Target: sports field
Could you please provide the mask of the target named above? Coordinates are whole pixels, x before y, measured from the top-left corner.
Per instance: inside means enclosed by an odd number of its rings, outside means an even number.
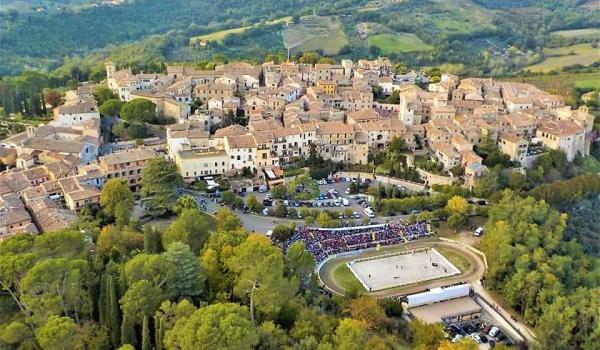
[[[426,51],[434,48],[424,42],[413,33],[399,33],[397,34],[379,34],[371,36],[368,39],[369,44],[377,47],[381,49],[382,54],[388,54],[398,52],[409,52]]]
[[[435,249],[431,248],[417,250],[383,255],[350,261],[347,265],[356,277],[368,291],[375,291],[427,281],[451,276],[460,274],[460,270],[456,267]]]
[[[552,70],[559,70],[566,66],[569,66],[577,64],[585,65],[589,65],[600,60],[600,49],[592,47],[592,44],[588,43],[580,44],[562,47],[558,48],[544,49],[545,60],[537,64],[525,67],[524,70],[529,70],[533,72],[548,72]]]

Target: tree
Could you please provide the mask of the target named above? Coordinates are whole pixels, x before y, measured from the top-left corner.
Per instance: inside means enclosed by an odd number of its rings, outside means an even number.
[[[105,101],[112,99],[116,99],[118,97],[106,86],[99,86],[94,90],[93,94],[95,99],[98,105],[102,105]]]
[[[270,241],[264,236],[255,234],[250,236],[240,245],[234,248],[232,256],[226,260],[225,265],[236,275],[234,290],[235,295],[249,302],[251,320],[255,325],[255,309],[265,315],[275,315],[284,303],[295,295],[297,288],[297,281],[284,279],[284,262],[283,255],[280,249],[272,245]]]
[[[277,217],[284,218],[287,216],[287,207],[281,202],[277,204],[273,210],[273,215]]]
[[[221,199],[224,204],[228,206],[233,206],[234,202],[235,202],[236,196],[233,192],[229,191],[224,191],[221,195]]]
[[[293,234],[295,230],[295,226],[293,224],[289,226],[281,224],[282,225],[278,225],[273,228],[273,232],[271,238],[272,241],[279,242],[284,242],[288,240]]]
[[[185,195],[178,198],[173,208],[173,212],[178,215],[182,212],[187,209],[198,209],[198,206],[196,201],[195,198],[189,195]]]
[[[96,245],[97,255],[97,259],[101,260],[107,258],[111,254],[115,252],[125,256],[135,249],[142,249],[143,247],[144,238],[142,234],[138,232],[134,229],[128,226],[118,228],[114,226],[105,226],[100,233]]]
[[[561,297],[549,305],[546,305],[538,322],[537,330],[540,332],[540,347],[544,349],[555,350],[562,350],[573,349],[571,342],[573,331],[577,324],[575,309],[570,305],[567,298]]]
[[[163,251],[162,240],[161,236],[162,236],[161,232],[149,225],[144,225],[143,241],[143,245],[145,253],[154,254],[159,253]]]
[[[330,217],[327,213],[323,212],[321,212],[317,218],[316,221],[319,226],[326,228],[331,226],[331,221],[332,221]]]
[[[360,321],[349,318],[343,318],[340,322],[335,332],[333,339],[336,346],[335,348],[339,350],[360,350],[367,349],[367,345],[368,335],[366,327],[364,323]]]
[[[280,184],[275,186],[271,189],[271,194],[273,198],[278,199],[282,199],[286,196],[288,195],[287,188],[285,185]]]
[[[224,207],[220,207],[217,211],[215,215],[216,218],[217,230],[231,231],[241,227],[242,226],[241,222],[237,216],[229,209]]]
[[[76,324],[70,317],[60,317],[53,315],[48,320],[45,325],[36,331],[36,338],[44,350],[60,350],[73,348],[77,340],[76,333]]]
[[[50,105],[53,109],[54,108],[60,105],[62,101],[62,95],[59,90],[53,89],[48,89],[44,91],[44,95],[45,103]]]
[[[465,216],[460,214],[453,214],[448,218],[447,222],[449,227],[453,229],[457,232],[458,232],[459,228],[465,225],[467,220]]]
[[[177,298],[196,297],[202,293],[203,279],[200,272],[200,264],[198,260],[191,251],[188,245],[180,242],[175,242],[167,247],[167,251],[163,255],[165,259],[175,266],[175,276],[172,284],[168,285],[169,294]]]
[[[120,117],[128,121],[136,121],[140,122],[151,123],[156,120],[156,104],[148,100],[140,98],[135,98],[123,104],[120,110]]]
[[[163,297],[163,294],[159,287],[147,280],[140,280],[132,285],[123,296],[120,301],[123,313],[123,322],[132,325],[136,324],[140,325],[144,317],[149,317],[153,315],[159,307]],[[122,332],[122,336],[125,337],[126,332]]]
[[[440,345],[437,349],[438,350],[475,350],[479,349],[479,346],[474,340],[466,338],[454,343],[447,341],[442,342]]]
[[[38,319],[42,320],[51,315],[65,314],[73,317],[80,324],[80,316],[90,312],[91,306],[90,294],[84,287],[89,284],[88,262],[84,260],[68,260],[64,258],[50,258],[39,261],[29,269],[21,281],[22,300]]]
[[[111,179],[107,181],[102,189],[100,196],[100,204],[104,211],[110,216],[114,217],[115,215],[117,205],[121,204],[123,209],[130,213],[135,205],[135,199],[134,195],[124,180],[120,179]]]
[[[115,225],[118,227],[122,227],[129,224],[132,207],[129,206],[128,203],[124,202],[120,202],[116,204],[114,211]]]
[[[469,209],[469,205],[466,199],[460,196],[453,196],[453,197],[449,199],[446,205],[446,209],[451,215],[453,214],[464,215],[468,214]]]
[[[174,283],[176,272],[176,266],[161,255],[154,255],[142,253],[136,255],[126,263],[123,270],[124,272],[124,278],[128,286],[131,286],[136,283],[143,280],[147,281],[158,287],[165,288],[173,285]]]
[[[152,348],[151,339],[149,329],[149,318],[150,317],[146,316],[143,318],[142,327],[142,342],[141,349],[144,350],[151,350]]]
[[[260,340],[257,349],[270,350],[283,349],[292,342],[286,331],[272,321],[266,321],[261,324],[258,329]]]
[[[210,236],[204,247],[204,249],[200,258],[201,270],[207,281],[208,293],[211,298],[214,298],[216,294],[222,291],[233,289],[235,275],[225,265],[225,261],[232,255],[233,249],[246,240],[248,234],[240,227],[229,230],[225,230],[219,229]]]
[[[258,344],[259,336],[257,331],[250,321],[247,308],[233,303],[217,303],[199,309],[195,312],[189,318],[185,318],[175,324],[174,328],[166,332],[165,342],[168,348],[173,349],[188,349],[211,350],[215,349],[228,350],[251,350]]]
[[[100,105],[99,110],[100,114],[106,117],[117,117],[123,105],[123,102],[117,99],[109,99]]]
[[[192,250],[193,254],[198,254],[204,242],[208,238],[210,226],[208,221],[198,210],[192,209],[187,209],[182,212],[175,221],[173,221],[163,234],[162,239],[162,243],[164,247],[167,247],[174,242],[181,242],[187,244]]]
[[[246,201],[246,205],[251,212],[257,213],[261,213],[264,208],[264,205],[258,201],[257,197],[253,194],[249,195]]]
[[[178,174],[176,166],[165,159],[161,157],[156,157],[150,161],[146,167],[142,170],[141,185],[141,195],[149,199],[147,202],[147,211],[150,215],[157,216],[163,215],[172,209],[177,199],[176,189],[183,185],[183,178]]]
[[[309,281],[312,274],[315,268],[315,259],[311,252],[307,252],[304,242],[298,241],[290,245],[285,257],[286,267],[290,275],[295,275],[302,284],[306,285]]]
[[[377,300],[367,296],[362,296],[352,300],[349,305],[348,310],[352,318],[363,322],[367,329],[374,329],[380,327],[387,319],[385,312],[378,303]]]
[[[409,323],[409,327],[411,332],[411,342],[413,349],[436,349],[444,339],[444,333],[442,328],[440,324],[428,324],[418,319],[414,319],[413,321]]]

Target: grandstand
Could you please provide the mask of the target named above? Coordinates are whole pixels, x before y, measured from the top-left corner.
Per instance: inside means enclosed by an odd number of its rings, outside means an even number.
[[[317,263],[321,262],[330,256],[337,254],[370,248],[405,243],[419,238],[428,236],[432,234],[427,223],[422,222],[411,224],[401,221],[385,224],[339,228],[317,228],[305,226],[299,227],[291,238],[282,245],[285,251],[293,243],[297,241],[301,241],[305,243],[307,250],[314,254]]]

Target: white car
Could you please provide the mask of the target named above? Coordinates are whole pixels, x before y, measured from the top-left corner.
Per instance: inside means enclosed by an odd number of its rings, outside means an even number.
[[[479,344],[483,343],[482,342],[482,340],[479,334],[475,333],[472,333],[470,336],[473,340]]]
[[[346,189],[345,192],[346,195],[349,195],[350,193],[350,189]]]
[[[464,337],[460,334],[458,334],[451,340],[453,344],[454,343],[455,343],[461,340]]]
[[[336,199],[336,200],[333,201],[334,205],[339,207],[341,205],[340,201]]]

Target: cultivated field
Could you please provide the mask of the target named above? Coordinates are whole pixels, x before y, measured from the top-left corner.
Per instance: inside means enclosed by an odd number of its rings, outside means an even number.
[[[460,274],[460,270],[453,265],[435,249],[431,248],[385,255],[368,258],[354,260],[348,263],[350,269],[356,277],[365,287],[369,291],[375,291],[438,279],[455,275]]]
[[[596,38],[600,37],[600,29],[596,28],[585,28],[587,29],[568,30],[556,31],[551,33],[551,34],[568,38],[579,38],[586,37]]]
[[[373,45],[381,49],[382,55],[398,52],[409,52],[426,51],[434,48],[424,42],[414,34],[410,33],[400,33],[398,34],[381,34],[370,36],[368,39],[369,45]]]
[[[600,72],[596,72],[592,73],[562,73],[555,75],[550,75],[512,78],[507,80],[512,81],[521,82],[531,84],[543,90],[556,94],[567,96],[572,94],[575,88],[587,88],[596,90],[600,90]]]
[[[552,70],[559,70],[566,66],[576,65],[574,64],[589,65],[600,60],[600,49],[592,47],[592,44],[588,43],[549,49],[544,49],[544,53],[547,58],[543,61],[537,64],[523,68],[525,70],[529,70],[533,72],[548,72]]]
[[[250,26],[239,27],[220,31],[215,32],[203,35],[190,38],[190,44],[193,44],[200,40],[211,41],[221,41],[229,34],[234,34],[243,32],[253,26],[259,25],[261,23],[257,23]],[[274,24],[284,22],[288,22],[291,20],[291,16],[287,16],[271,21],[264,22],[267,24]]]
[[[284,47],[291,50],[292,53],[301,52],[322,50],[326,55],[334,55],[338,53],[342,47],[349,42],[343,31],[342,25],[337,18],[331,17],[307,16],[301,19],[300,23],[288,26],[283,33],[283,39]]]

